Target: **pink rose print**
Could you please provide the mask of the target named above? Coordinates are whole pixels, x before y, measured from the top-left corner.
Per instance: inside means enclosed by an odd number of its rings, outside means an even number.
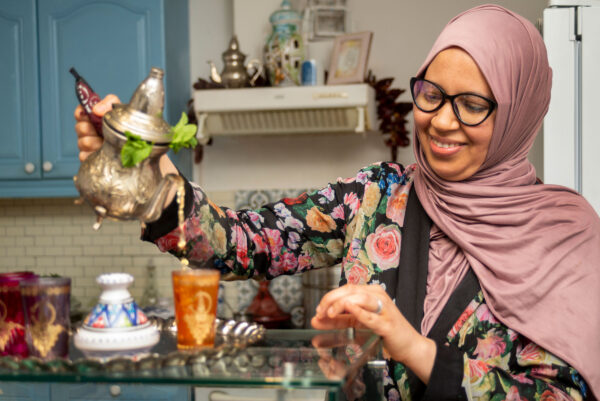
[[[506,396],[505,401],[528,401],[525,397],[520,397],[520,395],[516,386],[511,386]]]
[[[489,309],[486,304],[482,304],[476,311],[476,315],[479,321],[484,322],[488,322],[492,324],[497,324],[498,322]]]
[[[531,375],[540,378],[548,378],[552,379],[556,377],[558,373],[558,369],[553,369],[551,365],[543,364],[538,366],[534,366],[531,371]]]
[[[399,262],[400,252],[401,235],[399,229],[393,225],[389,225],[387,226],[379,226],[374,233],[367,236],[365,244],[367,253],[371,261],[377,264],[383,271],[397,266]]]
[[[518,353],[517,357],[519,360],[526,361],[534,363],[538,363],[542,361],[545,356],[545,352],[541,349],[534,343],[530,343]]]
[[[361,264],[357,261],[354,261],[354,263],[349,269],[345,269],[346,273],[347,282],[350,284],[366,284],[368,280],[368,271],[367,267]]]
[[[310,256],[311,255],[305,254],[304,253],[298,256],[298,271],[301,272],[309,268],[312,264],[312,260]]]
[[[476,300],[473,300],[467,307],[455,323],[450,331],[448,336],[451,338],[455,337],[463,326],[467,320],[474,312],[477,304]]]
[[[493,334],[492,335],[488,335],[484,338],[477,338],[477,346],[474,353],[484,360],[494,358],[503,354],[506,348],[506,344],[503,338]]]
[[[344,196],[343,203],[348,206],[350,210],[350,214],[349,218],[353,217],[356,213],[360,206],[360,201],[357,196],[355,192],[349,192],[351,193],[346,193]]]
[[[388,200],[386,211],[386,217],[387,217],[397,224],[401,226],[403,225],[408,195],[406,192],[398,190],[398,185],[393,183],[392,193]]]
[[[234,230],[236,246],[236,257],[238,262],[246,269],[248,268],[250,261],[248,254],[248,247],[247,238],[245,233],[242,228],[238,225],[234,226]]]
[[[528,384],[532,384],[534,383],[533,380],[532,380],[528,378],[526,373],[521,373],[517,375],[510,375],[514,378],[513,379],[521,383]]]
[[[549,389],[544,391],[540,397],[540,401],[572,401],[572,398],[570,397],[561,390],[553,386],[549,385]]]
[[[189,254],[189,258],[194,260],[203,261],[207,260],[214,255],[214,250],[210,245],[205,236],[202,236],[200,241],[196,242],[193,246],[191,251]]]
[[[235,211],[230,209],[226,209],[226,213],[227,217],[231,218],[237,221],[239,218],[236,212]]]
[[[166,252],[172,250],[176,250],[179,239],[179,229],[175,229],[167,235],[162,237],[157,240],[156,244],[161,252]]]
[[[276,230],[265,228],[264,231],[266,235],[267,242],[267,246],[271,255],[277,255],[281,253],[281,248],[284,246],[283,241],[281,238],[281,233]]]
[[[482,377],[489,372],[490,368],[488,364],[487,364],[483,361],[479,360],[469,359],[468,362],[469,368],[469,372],[470,376],[476,378],[480,378]]]
[[[344,220],[345,216],[344,210],[344,206],[343,205],[339,205],[335,207],[332,212],[331,215],[334,219],[337,219]]]

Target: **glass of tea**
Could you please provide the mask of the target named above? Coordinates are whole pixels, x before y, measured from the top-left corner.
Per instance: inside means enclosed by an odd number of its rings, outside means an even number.
[[[24,309],[26,328],[26,339],[30,356],[35,356],[43,359],[64,358],[68,356],[69,344],[70,316],[70,301],[71,279],[67,277],[38,277],[20,281],[20,290]]]
[[[213,269],[181,269],[172,271],[172,280],[174,297],[175,315],[177,327],[177,345],[179,349],[196,349],[214,346],[215,324],[220,276],[220,271]]]

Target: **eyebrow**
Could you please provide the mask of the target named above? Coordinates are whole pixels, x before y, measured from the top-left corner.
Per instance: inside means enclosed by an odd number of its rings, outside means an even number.
[[[448,93],[448,92],[442,85],[435,81],[431,79],[427,79],[424,75],[422,79],[424,79],[433,83],[434,83],[442,89],[447,95],[451,96],[463,94],[472,94],[480,96],[496,101],[495,96],[494,98],[493,94],[488,95],[481,92],[475,91],[466,91],[460,92],[453,94]]]

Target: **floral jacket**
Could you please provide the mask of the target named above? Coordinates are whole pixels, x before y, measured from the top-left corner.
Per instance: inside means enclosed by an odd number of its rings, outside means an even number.
[[[320,190],[266,205],[257,210],[236,211],[214,205],[197,186],[186,182],[185,221],[178,226],[176,202],[169,206],[158,221],[147,226],[141,238],[155,243],[161,251],[189,259],[192,265],[208,264],[219,267],[227,278],[264,276],[268,279],[284,274],[294,274],[311,269],[343,263],[341,283],[377,283],[386,288],[386,278],[398,268],[406,207],[416,165],[405,167],[395,163],[379,163],[361,169],[355,177],[338,181]],[[578,372],[564,362],[498,321],[489,310],[480,291],[454,324],[443,341],[438,342],[438,349],[430,381],[424,391],[417,391],[409,371],[401,364],[389,360],[385,381],[385,393],[388,400],[441,399],[523,400],[583,400],[588,388]],[[183,229],[187,243],[182,251],[177,246]]]

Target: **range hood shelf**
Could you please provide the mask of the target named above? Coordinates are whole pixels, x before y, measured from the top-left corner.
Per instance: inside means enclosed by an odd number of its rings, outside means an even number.
[[[227,135],[276,135],[322,133],[364,133],[374,129],[376,119],[375,92],[368,84],[356,84],[352,85],[320,86],[305,86],[278,88],[255,88],[194,90],[194,108],[198,122],[198,139],[200,143],[206,144],[212,136]]]

